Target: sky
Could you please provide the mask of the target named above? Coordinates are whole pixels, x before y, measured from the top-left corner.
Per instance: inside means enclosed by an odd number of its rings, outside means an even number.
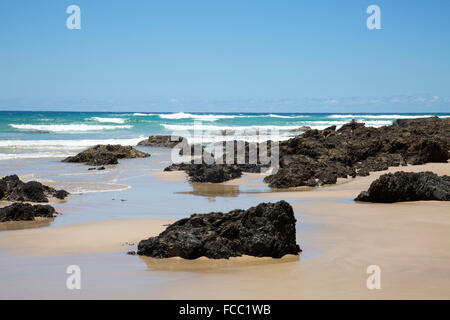
[[[1,0],[0,5],[0,110],[127,111],[302,112],[450,112],[450,0],[421,1],[339,0],[292,1],[230,0],[225,1],[199,0],[158,0],[109,1],[103,0]],[[74,4],[81,8],[81,30],[70,30],[66,27],[67,7]],[[366,25],[368,5],[379,5],[381,12],[381,30],[369,30]]]

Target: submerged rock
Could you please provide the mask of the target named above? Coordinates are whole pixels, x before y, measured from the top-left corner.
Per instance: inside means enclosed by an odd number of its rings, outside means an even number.
[[[404,201],[437,200],[446,201],[450,201],[450,176],[439,176],[431,172],[421,172],[417,173],[409,172],[397,172],[383,175],[372,183],[367,191],[361,192],[355,200],[360,201],[390,203]]]
[[[33,205],[26,203],[14,203],[14,204],[1,208],[0,209],[0,222],[13,221],[30,221],[35,220],[35,217],[40,217],[51,218],[57,215],[56,211],[52,206],[46,205]]]
[[[142,158],[149,157],[150,154],[140,151],[136,149],[131,146],[113,145],[97,145],[81,152],[77,155],[65,158],[62,162],[69,162],[86,163],[87,165],[96,166],[115,164],[117,164],[119,159]]]
[[[4,200],[15,201],[45,202],[48,202],[48,197],[55,197],[59,199],[63,199],[69,195],[68,191],[62,190],[57,190],[48,186],[46,186],[36,181],[25,182],[21,181],[17,175],[10,175],[0,179],[0,199]]]
[[[149,138],[143,140],[138,143],[138,145],[142,146],[163,147],[172,148],[178,145],[182,142],[187,143],[186,139],[182,137],[166,135],[157,135],[155,136],[149,136]]]
[[[279,258],[287,254],[297,254],[301,251],[296,242],[295,219],[292,207],[286,201],[280,201],[276,203],[262,203],[247,210],[233,210],[228,213],[216,212],[205,214],[194,214],[189,218],[182,219],[168,226],[166,230],[159,235],[139,242],[137,254],[158,258],[166,258],[178,256],[187,259],[194,259],[204,256],[209,258],[218,259],[234,257],[244,255]]]

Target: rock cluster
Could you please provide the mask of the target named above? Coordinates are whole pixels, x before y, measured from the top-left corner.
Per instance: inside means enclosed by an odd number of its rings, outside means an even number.
[[[358,176],[367,176],[369,172],[385,170],[389,167],[411,164],[416,165],[432,162],[445,162],[449,159],[450,137],[450,118],[442,119],[435,117],[415,119],[399,119],[392,125],[379,128],[365,127],[364,123],[356,123],[355,133],[351,136],[351,123],[345,124],[337,130],[335,125],[322,130],[306,130],[303,134],[279,143],[279,168],[276,173],[268,176],[263,180],[273,188],[283,188],[303,186],[317,186],[336,183],[337,179]],[[255,149],[249,148],[250,144],[245,142],[245,156],[239,158],[236,147],[231,157],[235,162],[224,161],[226,155],[222,156],[220,162],[203,161],[199,164],[194,162],[170,165],[165,170],[185,170],[192,181],[203,182],[221,182],[239,177],[244,172],[262,172],[268,166],[259,160],[254,164],[249,161],[250,156]],[[268,141],[266,146],[269,156],[272,142]],[[261,149],[260,144],[256,144],[257,154]],[[234,141],[235,146],[240,142]],[[205,155],[211,157],[210,153]]]
[[[445,162],[449,159],[450,135],[450,119],[441,119],[436,117],[418,119],[398,120],[392,125],[379,128],[365,127],[363,123],[358,123],[354,136],[350,136],[350,125],[346,124],[336,131],[334,126],[323,130],[309,130],[302,135],[280,143],[280,167],[276,174],[264,178],[270,187],[281,188],[304,186],[313,186],[336,183],[337,178],[342,178],[368,175],[370,171],[377,171],[384,170],[389,167],[410,164],[416,165],[431,162]]]
[[[163,170],[166,171],[184,171],[188,174],[190,181],[195,182],[204,182],[219,183],[225,181],[231,180],[239,177],[243,174],[239,166],[234,165],[220,164],[206,164],[182,163],[180,164],[173,164]]]
[[[13,221],[30,221],[35,220],[35,217],[40,217],[51,218],[57,215],[57,214],[54,208],[48,205],[33,205],[26,203],[14,203],[14,204],[1,208],[0,209],[0,222]]]
[[[386,174],[381,176],[377,180],[373,181],[368,190],[361,192],[355,200],[360,201],[390,203],[404,201],[435,200],[450,201],[450,176],[439,176],[431,172],[421,172],[417,173],[409,172],[397,172],[393,174]]]
[[[137,254],[158,258],[166,258],[178,256],[187,259],[194,259],[204,256],[209,258],[218,259],[247,255],[261,257],[265,256],[279,258],[287,254],[297,254],[301,251],[296,242],[295,219],[292,207],[286,201],[280,201],[276,203],[262,203],[247,210],[233,210],[228,213],[216,212],[205,214],[194,214],[187,218],[178,221],[168,226],[166,230],[159,235],[139,242]]]
[[[207,182],[218,183],[241,177],[243,172],[247,172],[256,173],[264,171],[268,166],[267,161],[262,161],[260,156],[263,147],[267,158],[271,153],[271,140],[264,144],[244,142],[245,141],[229,141],[227,146],[225,142],[217,143],[214,147],[219,149],[223,154],[216,157],[199,146],[195,151],[194,145],[191,146],[191,154],[193,157],[189,162],[173,164],[165,168],[164,171],[174,171],[181,170],[186,172],[192,182]],[[225,153],[227,148],[231,148],[232,152]],[[201,150],[201,155],[195,154]]]
[[[131,146],[113,145],[107,144],[109,145],[97,145],[93,147],[87,149],[81,152],[74,156],[68,157],[61,161],[66,162],[70,162],[85,163],[92,166],[100,166],[104,165],[117,164],[119,159],[142,158],[149,157],[150,154],[140,151],[136,149]]]
[[[68,192],[64,190],[56,190],[53,188],[44,185],[39,182],[35,181],[26,182],[21,181],[17,175],[10,175],[0,179],[0,200],[17,201],[42,202],[48,202],[48,197],[55,197],[59,199],[63,199],[68,196]]]

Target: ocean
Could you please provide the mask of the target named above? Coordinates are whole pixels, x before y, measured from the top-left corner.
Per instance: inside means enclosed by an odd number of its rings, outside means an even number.
[[[449,117],[450,113],[390,114],[366,113],[357,114],[313,113],[196,113],[173,112],[169,113],[131,112],[27,112],[0,111],[0,160],[35,158],[65,157],[74,154],[87,147],[97,144],[111,144],[134,145],[150,135],[168,135],[173,134],[187,136],[191,143],[200,142],[205,143],[224,140],[242,139],[250,141],[259,141],[267,139],[267,133],[271,134],[271,140],[286,140],[299,133],[294,130],[300,127],[307,126],[317,129],[323,129],[332,125],[340,126],[354,118],[359,122],[363,122],[368,126],[378,127],[392,124],[396,119],[428,117],[430,116]],[[200,129],[200,135],[194,135],[194,124]]]

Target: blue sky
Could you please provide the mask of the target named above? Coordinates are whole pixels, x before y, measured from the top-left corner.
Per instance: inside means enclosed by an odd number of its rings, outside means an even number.
[[[1,0],[0,8],[0,110],[66,110],[213,111],[220,112],[235,111],[258,112],[266,111],[293,112],[413,112],[450,111],[450,1],[377,1],[352,0],[340,1],[259,1],[255,0],[201,1],[109,1]],[[76,3],[81,9],[82,30],[67,30],[66,25],[66,7]],[[368,30],[366,26],[366,7],[376,3],[381,9],[381,30]]]

